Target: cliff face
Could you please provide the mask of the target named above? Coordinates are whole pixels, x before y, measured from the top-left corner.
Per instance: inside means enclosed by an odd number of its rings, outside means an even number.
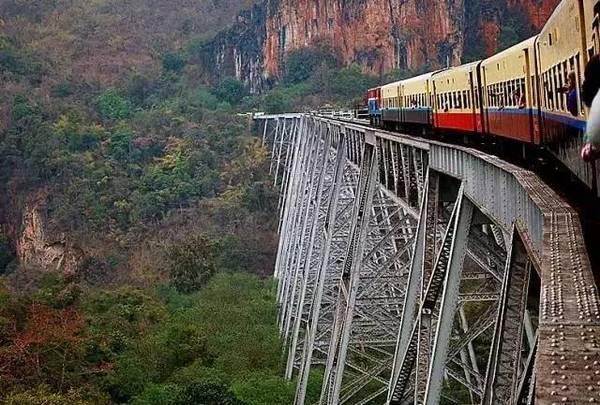
[[[436,1],[408,0],[357,0],[350,2],[342,0],[325,1],[305,0],[282,0],[276,12],[269,16],[267,23],[267,41],[264,47],[265,71],[266,76],[277,76],[288,52],[305,46],[309,46],[316,41],[324,41],[332,45],[339,53],[346,64],[357,62],[369,71],[380,74],[398,67],[416,69],[428,64],[435,66],[445,64],[447,59],[452,63],[459,63],[463,41],[461,29],[463,23],[462,10],[462,0]]]
[[[224,77],[235,77],[245,83],[252,93],[257,93],[265,84],[269,77],[264,74],[264,65],[263,49],[267,39],[266,29],[267,25],[267,2],[262,2],[239,14],[234,25],[230,28],[220,33],[208,44],[201,49],[194,61],[202,66],[207,81],[217,82]]]
[[[204,48],[201,61],[213,82],[225,76],[234,76],[244,81],[253,92],[257,92],[267,83],[280,77],[289,51],[321,43],[327,43],[337,51],[345,64],[358,63],[368,72],[382,74],[396,68],[416,70],[459,64],[466,54],[470,57],[493,53],[507,39],[522,38],[533,33],[543,25],[560,0],[456,0],[434,1],[412,0],[264,0],[249,11],[242,13],[233,27],[217,36],[214,41]],[[467,51],[472,47],[482,50],[475,53]]]
[[[17,226],[13,227],[15,231],[13,235],[16,242],[16,255],[20,264],[37,266],[47,270],[59,270],[67,273],[74,274],[84,256],[82,251],[63,234],[51,231],[48,224],[46,203],[48,194],[43,190],[28,197]]]

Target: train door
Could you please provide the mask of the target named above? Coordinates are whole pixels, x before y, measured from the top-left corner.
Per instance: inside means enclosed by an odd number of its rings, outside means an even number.
[[[432,123],[434,128],[438,126],[437,121],[437,113],[439,106],[439,99],[438,101],[437,91],[435,83],[435,79],[431,78],[431,83],[432,89],[431,87],[432,95]]]
[[[487,67],[483,66],[480,68],[481,74],[480,87],[481,97],[480,95],[482,117],[483,123],[483,134],[489,135],[490,131],[489,124],[489,99],[487,81]]]
[[[531,66],[532,56],[529,49],[524,49],[525,67],[525,83],[526,105],[529,111],[530,142],[535,144],[537,139],[539,138],[539,127],[534,121],[534,97],[532,79],[532,71]]]
[[[432,97],[430,89],[430,79],[425,80],[425,105],[427,113],[426,123],[429,125],[432,123],[432,119],[433,103]]]
[[[470,106],[470,112],[472,116],[472,123],[475,133],[480,134],[481,132],[481,128],[480,126],[481,120],[475,109],[475,102],[474,104],[475,96],[475,90],[476,82],[474,73],[472,68],[468,74],[469,85],[469,89],[471,101]],[[469,106],[468,102],[464,107]]]
[[[597,54],[600,53],[600,1],[598,1],[594,7],[594,14],[592,24],[593,48],[593,54]]]
[[[530,65],[533,69],[530,75],[531,76],[532,90],[532,97],[533,121],[534,141],[537,145],[541,143],[542,131],[541,108],[542,108],[541,83],[539,53],[539,36],[531,49],[533,51],[533,55],[530,54]]]
[[[405,121],[405,115],[404,111],[406,107],[405,92],[405,87],[402,83],[398,87],[398,96],[399,100],[398,111],[398,121],[401,126]]]

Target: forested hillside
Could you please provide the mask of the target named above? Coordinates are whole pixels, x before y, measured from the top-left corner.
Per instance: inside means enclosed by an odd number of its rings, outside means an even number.
[[[10,404],[286,404],[293,396],[294,386],[280,378],[280,344],[270,275],[274,262],[277,196],[268,174],[268,156],[258,140],[250,134],[247,117],[235,115],[250,104],[242,84],[230,78],[215,88],[206,87],[192,58],[194,46],[231,22],[243,3],[236,1],[166,1],[8,0],[0,4],[0,402]]]

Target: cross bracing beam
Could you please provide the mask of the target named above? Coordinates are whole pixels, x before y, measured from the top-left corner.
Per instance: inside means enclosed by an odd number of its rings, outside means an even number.
[[[583,243],[578,218],[574,211],[532,174],[477,151],[370,129],[361,126],[307,115],[287,115],[257,119],[265,148],[269,148],[275,185],[280,192],[280,240],[276,266],[281,333],[289,353],[285,375],[298,381],[296,404],[307,403],[306,389],[312,365],[325,372],[321,403],[473,403],[580,403],[600,400],[595,388],[600,379],[598,335],[600,316],[598,295]],[[520,257],[529,264],[529,283],[515,275],[512,231],[519,228]]]

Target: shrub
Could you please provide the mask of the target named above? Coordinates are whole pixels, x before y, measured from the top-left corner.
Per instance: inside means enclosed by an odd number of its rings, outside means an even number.
[[[170,264],[170,271],[171,281],[178,291],[184,293],[190,293],[198,290],[207,283],[216,271],[217,249],[217,244],[205,236],[194,236],[182,242],[174,244],[167,250],[167,258]]]
[[[179,73],[182,71],[186,64],[186,60],[179,53],[170,52],[163,55],[161,59],[163,70]]]
[[[97,110],[101,117],[106,120],[119,120],[127,118],[131,115],[131,106],[129,100],[121,96],[117,90],[113,89],[108,89],[101,93],[96,99]]]
[[[233,105],[240,103],[241,101],[247,94],[244,84],[240,81],[233,78],[225,78],[214,91],[214,94],[221,100]]]

